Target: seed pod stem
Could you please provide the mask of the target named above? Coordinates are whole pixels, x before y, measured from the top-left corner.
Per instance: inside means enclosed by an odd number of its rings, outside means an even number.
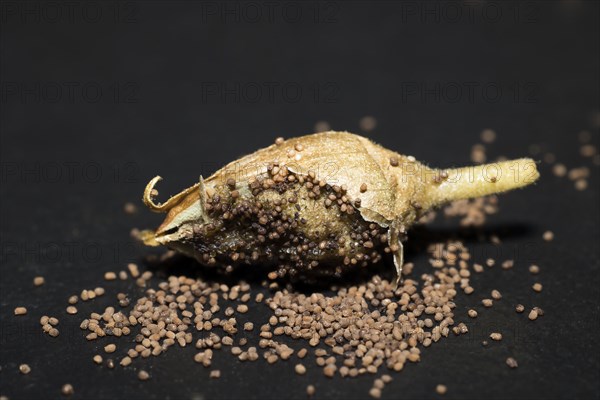
[[[513,160],[468,167],[446,170],[447,178],[438,184],[433,184],[428,190],[427,198],[431,207],[443,204],[452,201],[489,195],[523,187],[535,182],[539,176],[535,162],[528,158]]]

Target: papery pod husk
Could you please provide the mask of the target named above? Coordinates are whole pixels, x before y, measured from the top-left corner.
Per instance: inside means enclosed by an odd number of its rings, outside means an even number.
[[[309,198],[297,199],[306,223],[297,228],[299,233],[319,243],[329,236],[347,234],[349,221],[355,223],[376,224],[385,234],[388,250],[392,251],[399,279],[403,261],[402,240],[407,229],[427,210],[453,200],[482,196],[525,186],[535,181],[539,176],[534,162],[528,158],[458,169],[442,170],[429,168],[412,157],[399,154],[374,143],[368,139],[351,133],[330,131],[290,139],[264,148],[230,163],[210,176],[171,198],[163,204],[155,204],[151,190],[161,178],[157,176],[147,185],[143,199],[146,205],[155,212],[167,212],[166,218],[155,232],[146,232],[144,241],[150,245],[164,244],[206,263],[206,257],[199,254],[209,247],[218,253],[222,247],[229,254],[236,253],[235,243],[228,243],[223,247],[216,243],[198,243],[211,239],[198,234],[202,227],[214,220],[208,211],[212,196],[218,196],[234,203],[246,200],[269,204],[289,195],[273,189],[266,190],[255,196],[256,180],[264,182],[271,178],[274,166],[281,171],[285,169],[298,180],[315,178],[326,191],[342,190],[351,208],[356,211],[350,219],[340,211]],[[330,263],[347,264],[348,259],[341,255],[338,260],[332,251],[312,252],[306,258]],[[228,265],[240,260],[229,260],[226,254],[220,254]],[[305,188],[299,184],[295,192],[305,194]],[[221,241],[226,242],[231,235],[220,235]],[[230,197],[231,191],[237,191],[236,200]],[[234,187],[228,186],[232,179],[236,182]],[[301,261],[298,265],[312,265]],[[264,262],[266,258],[262,257],[257,261]],[[235,229],[244,228],[238,224]]]

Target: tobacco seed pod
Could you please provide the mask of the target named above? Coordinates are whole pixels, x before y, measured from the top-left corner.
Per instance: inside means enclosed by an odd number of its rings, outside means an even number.
[[[349,133],[329,131],[278,142],[230,163],[206,179],[200,177],[199,182],[160,204],[155,203],[155,184],[162,179],[159,175],[149,182],[144,192],[143,201],[154,212],[168,214],[156,231],[143,231],[142,238],[147,245],[165,245],[197,259],[201,264],[227,266],[237,264],[278,263],[278,276],[311,270],[327,268],[337,275],[353,264],[363,266],[379,261],[383,250],[392,252],[398,279],[403,262],[403,241],[409,227],[430,209],[450,201],[487,195],[522,187],[536,181],[539,175],[534,161],[527,158],[490,164],[447,170],[429,168],[415,159],[384,148],[363,137]]]

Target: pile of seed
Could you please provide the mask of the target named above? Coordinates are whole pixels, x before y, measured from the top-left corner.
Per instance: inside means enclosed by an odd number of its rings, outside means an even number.
[[[310,368],[319,368],[327,378],[372,375],[374,379],[369,395],[377,399],[392,378],[389,373],[402,371],[408,364],[421,361],[422,350],[451,335],[464,335],[469,333],[468,322],[504,298],[497,289],[481,300],[482,307],[457,316],[455,298],[460,291],[467,295],[475,292],[470,276],[485,271],[484,265],[473,262],[469,251],[461,241],[455,240],[432,244],[428,248],[430,269],[417,278],[412,277],[413,263],[405,263],[403,271],[404,279],[396,290],[389,281],[377,275],[365,283],[309,294],[298,293],[291,285],[281,289],[276,280],[289,277],[289,271],[315,268],[319,264],[309,256],[316,251],[345,255],[344,266],[365,265],[378,262],[382,256],[373,247],[380,246],[389,253],[386,234],[375,225],[356,220],[347,236],[353,239],[352,243],[343,243],[333,236],[319,242],[295,234],[294,224],[307,224],[296,211],[299,196],[325,203],[326,209],[350,219],[359,205],[346,196],[346,188],[322,184],[313,173],[305,177],[293,174],[275,162],[268,169],[267,179],[250,181],[250,188],[256,198],[271,189],[289,193],[285,200],[268,204],[249,204],[240,201],[235,180],[228,181],[224,192],[209,193],[207,210],[215,222],[200,234],[216,234],[237,230],[220,228],[241,218],[253,219],[252,235],[245,235],[244,240],[257,240],[273,254],[229,253],[227,260],[217,260],[207,249],[196,249],[205,256],[208,264],[226,264],[240,261],[257,262],[278,252],[283,263],[263,284],[270,294],[255,290],[246,282],[230,285],[184,276],[171,276],[156,285],[151,271],[141,272],[136,264],[129,264],[124,271],[104,273],[106,282],[131,278],[143,291],[139,297],[118,292],[115,305],[91,314],[81,321],[80,327],[89,341],[104,340],[103,355],[97,353],[91,361],[108,368],[129,367],[139,358],[157,357],[174,347],[195,346],[194,361],[210,370],[209,378],[220,379],[222,372],[212,368],[213,359],[222,351],[246,362],[264,362],[269,365],[286,361],[297,375],[305,375]],[[444,208],[443,215],[448,218],[459,217],[461,226],[482,226],[487,215],[497,213],[497,197],[458,201]],[[102,286],[68,298],[67,314],[78,314],[75,303],[92,300],[106,292]],[[39,320],[43,331],[54,337],[58,336],[58,318],[44,316]],[[542,308],[517,304],[514,309],[533,321],[544,314]],[[256,306],[268,311],[263,321],[248,321],[243,315]],[[474,146],[473,158],[477,163],[486,161],[485,145]],[[482,133],[482,143],[495,141],[495,132],[488,130]],[[260,339],[254,344],[243,333],[256,331]],[[287,155],[291,160],[301,156],[303,148],[296,148]],[[509,368],[518,368],[517,360],[510,356],[504,361]],[[487,332],[491,340],[502,341],[502,332]],[[143,381],[151,379],[149,372],[138,370],[137,377]],[[61,392],[67,396],[75,392],[71,384],[65,384]],[[502,269],[511,269],[514,264],[511,259],[501,262]],[[438,394],[445,394],[448,388],[440,383],[435,389]],[[528,268],[532,276],[539,273],[539,266],[533,265]],[[310,397],[316,392],[314,385],[308,385],[306,391]],[[534,281],[532,289],[541,293],[542,284]],[[18,307],[14,315],[26,315],[27,309]],[[366,130],[374,128],[374,121],[364,121]],[[421,219],[421,223],[435,218],[432,212]],[[29,373],[30,367],[23,363],[21,373]],[[484,264],[491,268],[497,261],[489,259]],[[133,341],[118,341],[121,336],[133,337]],[[126,213],[136,212],[131,206],[125,206]],[[43,280],[36,277],[35,286],[43,285]],[[551,232],[546,232],[543,240],[550,240]],[[496,236],[491,236],[492,243],[500,243]],[[369,190],[364,184],[360,192]]]

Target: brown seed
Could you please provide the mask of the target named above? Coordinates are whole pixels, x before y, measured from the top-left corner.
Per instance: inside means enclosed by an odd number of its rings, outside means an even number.
[[[117,277],[116,273],[111,271],[104,273],[104,279],[108,281],[111,281],[116,279]]]
[[[508,357],[506,360],[506,364],[511,368],[513,368],[513,369],[518,367],[518,364],[516,360],[512,357]]]
[[[306,372],[306,367],[304,365],[300,364],[296,364],[295,368],[295,372],[299,375],[304,375]]]
[[[326,377],[332,378],[334,375],[337,368],[332,364],[328,364],[323,368],[323,372]]]
[[[501,333],[493,332],[495,333],[491,333],[489,337],[493,340],[497,341],[501,341],[502,339],[502,335]]]
[[[22,364],[19,366],[19,370],[21,374],[29,374],[31,371],[31,369],[29,365],[27,364]]]
[[[77,295],[73,295],[68,298],[68,303],[72,305],[78,303],[79,297]]]
[[[539,266],[534,264],[529,267],[529,272],[532,274],[538,274],[540,270]]]
[[[494,300],[500,300],[502,297],[501,293],[497,290],[492,290],[491,295]]]
[[[209,377],[213,379],[217,379],[220,378],[221,374],[221,371],[219,370],[212,370],[209,375]]]
[[[275,140],[275,144],[278,145],[280,145],[284,143],[285,139],[282,137],[277,137]]]
[[[114,344],[109,344],[104,347],[104,351],[107,353],[111,353],[115,352],[116,348],[116,345]]]
[[[494,142],[496,138],[496,134],[494,130],[490,129],[486,129],[482,131],[481,136],[481,140],[485,143],[490,143]]]
[[[67,313],[72,315],[77,313],[78,311],[76,307],[72,306],[68,306],[66,309],[66,311]]]
[[[247,305],[243,304],[239,305],[238,305],[236,309],[238,313],[246,313],[248,310],[249,309]]]
[[[133,278],[138,278],[140,274],[139,271],[137,264],[133,263],[129,263],[127,266],[128,269],[130,273]]]
[[[538,317],[538,312],[534,309],[532,310],[531,310],[528,316],[529,319],[533,321],[537,319]]]
[[[446,385],[440,384],[439,383],[436,387],[436,393],[440,395],[444,395],[447,391],[447,389]]]
[[[542,284],[538,283],[536,283],[532,285],[532,289],[536,292],[541,292],[543,287]]]
[[[374,117],[370,116],[365,116],[360,119],[359,124],[361,130],[368,132],[374,130],[377,124],[377,120]]]
[[[130,202],[128,202],[124,204],[124,212],[127,214],[131,215],[136,213],[137,211],[137,206],[134,204]]]
[[[45,278],[41,276],[35,276],[33,282],[34,286],[42,286],[45,282]]]
[[[516,312],[518,313],[522,313],[525,309],[525,307],[521,304],[517,304],[515,308]]]
[[[148,372],[144,370],[140,370],[138,373],[138,379],[142,381],[146,381],[147,380],[151,377],[150,376]]]
[[[553,166],[553,172],[555,176],[560,177],[564,177],[567,173],[567,169],[565,165],[560,163],[558,163]]]
[[[493,306],[493,300],[491,299],[483,299],[481,302],[484,307],[489,308]]]
[[[64,384],[61,389],[61,393],[66,396],[69,396],[73,394],[74,393],[74,389],[72,385],[67,383],[68,384]]]
[[[99,365],[101,365],[103,361],[103,360],[102,356],[97,354],[93,358],[94,363],[95,363]]]
[[[306,392],[309,397],[315,396],[314,395],[316,391],[314,385],[308,385],[306,389]]]
[[[16,307],[14,310],[14,315],[17,316],[23,315],[27,314],[27,308],[23,307]]]
[[[552,231],[545,231],[543,234],[543,239],[548,242],[553,240],[554,239],[554,235]]]
[[[366,183],[362,183],[360,187],[360,192],[363,193],[367,191],[367,185]]]
[[[48,333],[51,337],[55,337],[59,336],[59,330],[55,328],[51,328],[48,332]]]
[[[399,165],[399,161],[398,157],[394,156],[390,157],[390,165],[395,167]]]
[[[471,309],[467,311],[469,312],[468,313],[469,317],[474,318],[476,318],[478,314],[476,310],[472,309]]]
[[[380,398],[381,396],[381,389],[374,387],[370,389],[369,394],[371,397],[376,398]]]

